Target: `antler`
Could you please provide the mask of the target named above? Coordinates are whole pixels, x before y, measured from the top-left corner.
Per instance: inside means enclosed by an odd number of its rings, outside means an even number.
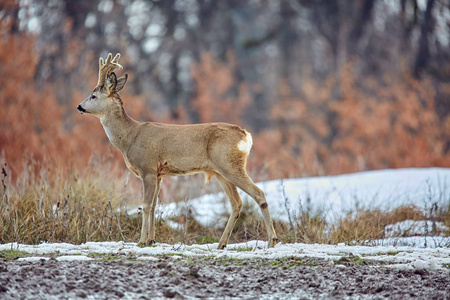
[[[118,61],[120,57],[120,53],[117,53],[113,59],[111,53],[109,53],[106,59],[105,63],[104,63],[102,58],[99,59],[99,74],[98,83],[97,85],[99,86],[104,84],[107,77],[109,75],[117,69],[123,69],[123,68],[118,62]]]

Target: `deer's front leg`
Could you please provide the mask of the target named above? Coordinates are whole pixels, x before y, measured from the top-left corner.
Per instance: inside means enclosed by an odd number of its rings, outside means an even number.
[[[161,183],[161,179],[154,175],[147,175],[143,178],[144,198],[142,218],[142,226],[140,239],[138,245],[149,245],[155,242],[155,219],[154,215]]]

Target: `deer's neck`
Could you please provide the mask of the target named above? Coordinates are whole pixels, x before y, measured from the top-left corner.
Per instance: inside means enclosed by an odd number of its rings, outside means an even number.
[[[139,129],[138,122],[131,118],[125,111],[122,106],[118,106],[114,111],[109,112],[100,118],[102,124],[108,138],[113,145],[124,154],[128,151],[137,134]]]

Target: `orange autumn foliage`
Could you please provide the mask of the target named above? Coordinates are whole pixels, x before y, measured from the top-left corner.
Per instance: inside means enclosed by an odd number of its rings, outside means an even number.
[[[237,95],[232,96],[231,90],[235,83],[233,73],[236,63],[232,54],[228,55],[229,64],[222,63],[215,59],[211,53],[204,53],[201,57],[200,62],[192,67],[192,72],[193,78],[197,86],[196,91],[197,93],[192,102],[194,107],[198,113],[200,122],[204,123],[213,122],[225,122],[243,125],[243,119],[245,110],[251,101],[247,85],[243,83],[238,85]]]
[[[22,158],[30,154],[34,159],[41,160],[46,152],[54,152],[59,150],[63,142],[62,135],[62,109],[57,103],[49,88],[45,87],[38,92],[33,83],[33,78],[37,60],[33,53],[34,41],[30,37],[14,35],[1,40],[0,53],[0,102],[2,108],[0,112],[0,140],[1,148],[12,170],[20,173],[22,166]],[[22,55],[16,55],[19,51]]]
[[[450,166],[450,157],[446,154],[445,143],[449,137],[445,129],[450,123],[450,117],[440,120],[434,106],[435,88],[430,80],[425,79],[418,81],[407,75],[397,78],[387,75],[381,82],[371,78],[356,78],[353,66],[349,62],[339,75],[340,81],[330,76],[323,84],[308,80],[302,83],[302,96],[293,96],[288,88],[281,82],[278,102],[272,109],[272,117],[277,125],[276,129],[261,133],[255,140],[255,144],[266,145],[270,143],[272,149],[284,149],[275,155],[271,155],[257,147],[253,152],[259,157],[254,160],[262,160],[271,163],[269,178],[309,175],[337,174],[384,168]],[[338,97],[333,98],[332,93],[333,89],[340,91]]]
[[[26,166],[27,160],[38,162],[32,165],[39,169],[39,162],[45,162],[47,170],[58,168],[64,170],[76,166],[81,168],[85,167],[93,152],[106,153],[110,151],[101,126],[97,120],[87,118],[81,122],[74,106],[68,107],[62,106],[56,99],[51,82],[38,89],[34,82],[34,77],[37,60],[37,56],[33,37],[25,35],[11,35],[0,41],[0,104],[2,108],[0,112],[0,142],[2,154],[14,178],[20,175]],[[72,130],[64,129],[70,124],[69,119],[75,118]],[[37,172],[40,170],[26,170],[30,172]],[[80,102],[81,97],[73,102]],[[79,94],[75,93],[78,98]]]

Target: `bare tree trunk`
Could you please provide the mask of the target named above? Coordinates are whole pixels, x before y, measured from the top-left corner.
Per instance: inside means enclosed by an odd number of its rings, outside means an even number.
[[[358,16],[353,24],[352,29],[349,35],[348,44],[348,52],[350,56],[356,54],[358,42],[363,35],[366,26],[370,21],[372,13],[376,0],[365,0],[359,12]]]
[[[414,66],[413,74],[415,78],[420,78],[422,72],[427,66],[430,57],[429,42],[428,36],[434,31],[432,12],[435,0],[428,0],[426,9],[423,20],[421,26],[421,36],[419,42],[419,48]]]

